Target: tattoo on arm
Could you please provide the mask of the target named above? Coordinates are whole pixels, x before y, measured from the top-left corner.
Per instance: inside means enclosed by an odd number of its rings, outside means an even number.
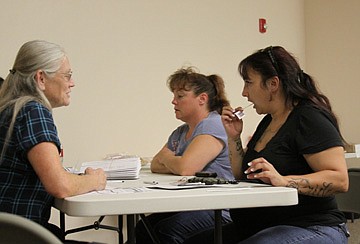
[[[233,159],[233,157],[232,152],[233,151],[229,150],[229,157],[230,163]]]
[[[240,179],[242,174],[241,167],[242,169],[243,158],[245,153],[243,148],[242,147],[241,139],[239,138],[237,139],[228,141],[229,151],[229,158],[231,166],[231,168],[236,179]]]
[[[313,196],[317,197],[321,197],[328,196],[334,194],[333,184],[332,183],[324,182],[320,185],[312,185],[308,179],[301,178],[299,179],[291,179],[288,184],[287,187],[291,187],[297,189],[299,193],[300,194]]]
[[[236,151],[240,153],[239,154],[242,158],[244,155],[244,151],[242,145],[241,139],[239,138],[235,141],[236,145]]]

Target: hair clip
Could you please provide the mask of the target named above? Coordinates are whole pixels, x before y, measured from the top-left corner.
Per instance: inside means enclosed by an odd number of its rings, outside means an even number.
[[[266,48],[261,50],[261,52],[265,52],[268,56],[269,57],[272,64],[278,76],[280,74],[279,70],[280,72],[279,66],[275,57],[273,49],[273,46],[270,46]]]
[[[11,69],[8,71],[12,74],[15,74],[16,70],[15,69]]]
[[[299,74],[298,72],[298,82],[299,84],[303,82],[304,78],[304,74],[303,70],[300,70]]]

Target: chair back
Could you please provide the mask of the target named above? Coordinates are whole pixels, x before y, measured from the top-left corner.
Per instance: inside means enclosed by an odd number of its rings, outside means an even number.
[[[344,212],[348,219],[351,219],[348,217],[350,213],[352,221],[355,215],[358,219],[360,215],[360,168],[350,168],[348,169],[349,179],[349,188],[348,192],[344,193],[337,194],[336,197],[337,202],[339,209],[343,212]]]
[[[52,233],[44,227],[35,222],[23,217],[16,215],[4,212],[0,212],[0,244],[4,243],[9,244],[61,244],[62,242]]]

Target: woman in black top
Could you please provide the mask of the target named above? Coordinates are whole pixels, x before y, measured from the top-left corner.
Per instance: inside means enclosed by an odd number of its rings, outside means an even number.
[[[265,115],[244,151],[240,137],[243,127],[243,121],[234,116],[234,111],[242,111],[241,107],[234,109],[227,107],[223,109],[222,118],[228,136],[229,152],[233,173],[236,179],[243,180],[254,180],[275,186],[292,187],[298,189],[299,203],[293,206],[238,209],[230,210],[233,223],[223,227],[224,243],[259,243],[264,244],[279,243],[337,243],[347,243],[347,234],[344,215],[338,210],[334,194],[348,191],[348,178],[343,146],[344,141],[339,130],[338,122],[331,108],[328,98],[319,92],[312,78],[301,70],[295,58],[282,47],[270,47],[258,51],[244,59],[239,66],[239,71],[245,83],[242,95],[252,103],[257,113]],[[198,241],[199,236],[194,236],[188,243]],[[203,233],[200,240],[205,241],[206,236],[211,237]]]

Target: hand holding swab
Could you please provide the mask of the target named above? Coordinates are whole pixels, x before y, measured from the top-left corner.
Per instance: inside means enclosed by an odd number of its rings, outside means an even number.
[[[248,103],[248,105],[244,107],[242,111],[234,111],[233,113],[238,119],[242,119],[245,115],[243,111],[247,108],[253,105],[251,102],[249,105]]]

